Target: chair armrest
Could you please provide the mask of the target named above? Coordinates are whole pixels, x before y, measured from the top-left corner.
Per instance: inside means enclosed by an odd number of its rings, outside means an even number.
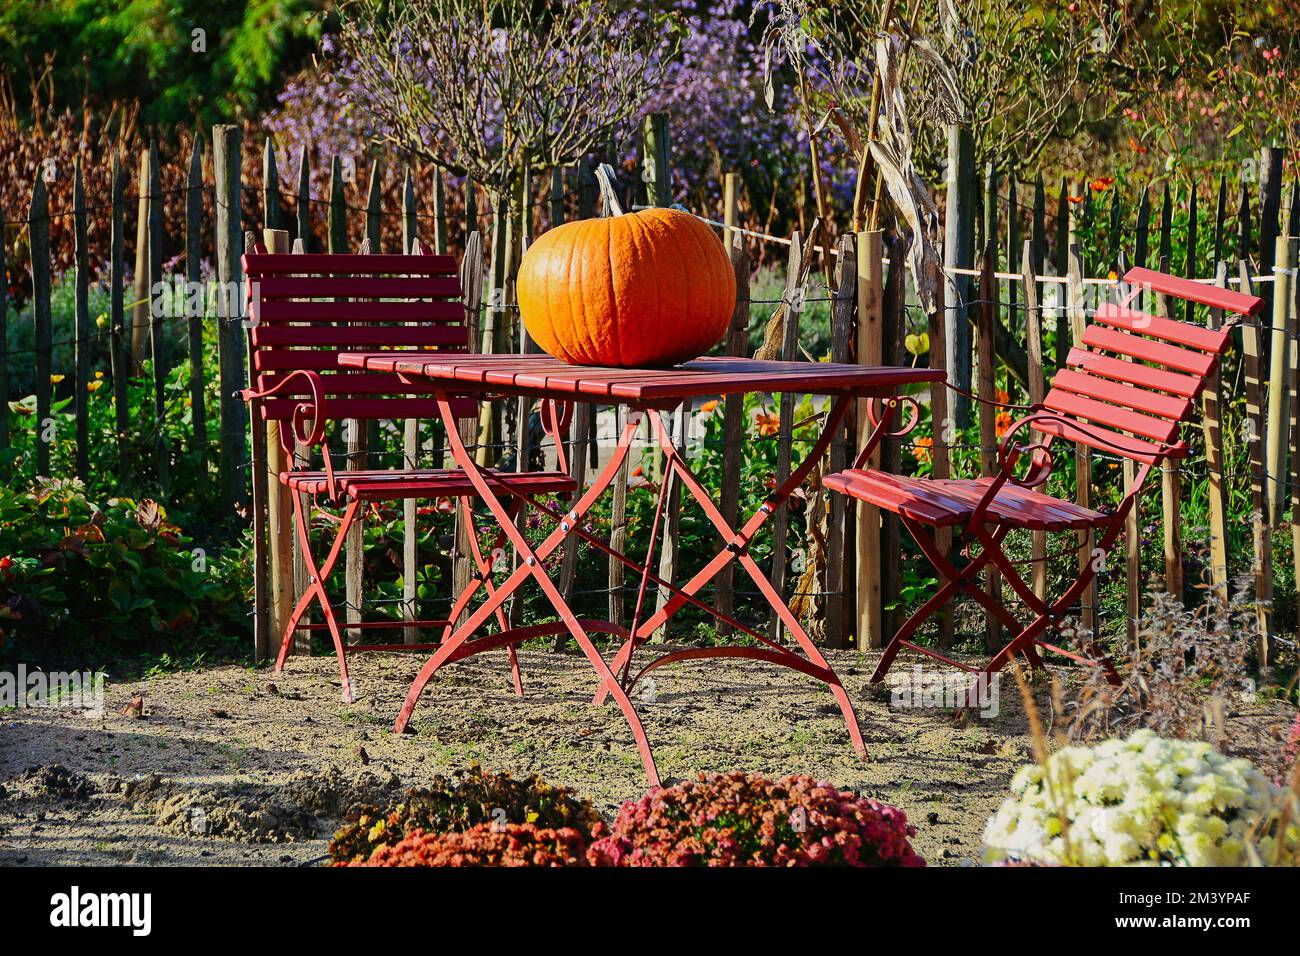
[[[1048,442],[1036,442],[1024,445],[1014,440],[1017,432],[1043,422],[1060,423],[1091,438],[1104,448],[1113,449],[1115,454],[1124,455],[1124,449],[1113,444],[1105,433],[1095,430],[1087,424],[1038,407],[1030,414],[1019,419],[1008,428],[999,443],[997,455],[999,468],[1009,482],[1025,488],[1034,488],[1044,483],[1050,475],[1053,462]],[[1184,458],[1190,453],[1186,442],[1165,443],[1144,439],[1154,445],[1161,455],[1172,458]],[[1031,467],[1031,471],[1023,478],[1016,477],[1013,470],[1019,459],[1026,452],[1034,452],[1038,459]]]
[[[279,439],[290,463],[294,460],[294,438],[299,443],[310,448],[322,447],[324,468],[326,475],[328,497],[332,501],[338,501],[338,491],[331,459],[327,448],[324,448],[328,406],[323,378],[316,371],[299,369],[289,372],[272,387],[260,390],[249,388],[238,393],[245,402],[258,401],[275,395],[299,377],[303,379],[310,394],[310,399],[301,400],[294,406],[290,420],[292,432],[282,427],[279,432]],[[311,419],[311,429],[306,428],[307,419]]]
[[[909,396],[892,396],[886,399],[868,398],[865,403],[866,417],[873,428],[854,462],[853,469],[861,469],[884,437],[903,437],[915,429],[920,421],[920,409],[915,399]],[[908,405],[912,412],[906,424],[898,429],[891,429],[890,425],[899,405]],[[883,409],[876,413],[876,403],[883,401]]]
[[[300,377],[304,380],[311,397],[298,403],[294,408],[291,418],[294,436],[301,444],[311,447],[321,445],[325,437],[325,430],[327,402],[323,379],[316,371],[299,369],[289,372],[272,387],[260,390],[251,388],[241,390],[238,395],[245,403],[274,396]],[[305,423],[309,417],[313,423],[309,432],[305,428]],[[286,449],[292,451],[292,447],[286,444]],[[283,433],[281,444],[285,444]]]

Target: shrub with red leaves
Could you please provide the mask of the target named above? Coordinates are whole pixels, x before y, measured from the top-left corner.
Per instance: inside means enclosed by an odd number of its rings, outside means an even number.
[[[487,866],[520,867],[560,867],[585,865],[586,838],[578,830],[568,827],[557,829],[539,828],[532,824],[496,824],[482,823],[463,831],[452,831],[439,834],[418,830],[391,846],[381,846],[366,861],[354,861],[341,865],[375,867],[464,867]]]
[[[804,776],[792,776],[776,781],[738,771],[723,775],[706,775],[666,788],[654,788],[638,801],[625,803],[608,835],[594,841],[587,855],[591,865],[625,866],[924,866],[924,860],[913,851],[909,839],[915,833],[902,811]]]

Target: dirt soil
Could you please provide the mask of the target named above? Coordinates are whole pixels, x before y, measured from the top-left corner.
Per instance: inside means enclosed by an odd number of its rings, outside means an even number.
[[[595,678],[583,657],[524,649],[525,697],[512,694],[505,654],[480,656],[447,668],[426,690],[408,735],[389,731],[421,656],[361,654],[352,659],[356,704],[341,704],[334,660],[326,657],[293,659],[283,674],[230,666],[107,685],[104,717],[63,709],[23,709],[0,712],[0,865],[102,865],[309,864],[322,860],[329,837],[352,803],[386,801],[404,789],[479,762],[485,769],[538,774],[587,796],[610,819],[623,801],[640,796],[647,784],[630,732],[616,706],[591,707]],[[942,709],[892,707],[889,685],[868,685],[875,656],[832,651],[830,657],[855,703],[871,758],[866,764],[854,758],[839,710],[824,686],[793,672],[750,661],[715,660],[674,665],[656,672],[653,701],[633,691],[665,782],[705,771],[747,770],[774,776],[803,772],[901,807],[918,830],[914,846],[934,866],[977,861],[983,824],[1005,796],[1010,776],[1031,754],[1026,720],[1014,680],[1003,679],[997,717]],[[1286,707],[1251,702],[1230,716],[1230,740],[1272,739],[1294,713]],[[136,695],[144,695],[139,717],[120,712]],[[912,661],[899,661],[892,678],[910,675]]]

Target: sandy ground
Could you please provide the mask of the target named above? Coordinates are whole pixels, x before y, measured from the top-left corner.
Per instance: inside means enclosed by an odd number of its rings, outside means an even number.
[[[504,652],[467,660],[441,673],[426,691],[408,736],[388,732],[421,657],[408,655],[359,655],[353,659],[357,703],[341,704],[333,658],[293,659],[283,675],[230,666],[107,685],[105,717],[64,710],[20,709],[0,713],[0,865],[91,864],[304,864],[320,860],[339,818],[358,800],[384,801],[406,787],[478,763],[521,776],[534,772],[586,795],[608,817],[647,785],[629,730],[616,706],[591,707],[594,676],[583,657],[524,650],[525,698],[512,695]],[[901,807],[917,828],[916,848],[933,866],[977,860],[983,823],[1004,797],[1010,776],[1031,754],[1025,718],[1013,680],[1003,680],[997,717],[891,706],[889,688],[868,686],[873,659],[848,651],[830,656],[856,705],[871,759],[864,764],[853,756],[839,711],[826,688],[797,673],[752,662],[716,660],[675,665],[656,672],[655,700],[637,700],[664,780],[735,768],[777,776],[804,772]],[[1280,725],[1289,715],[1252,703],[1238,720]],[[138,693],[145,695],[142,718],[118,711]]]

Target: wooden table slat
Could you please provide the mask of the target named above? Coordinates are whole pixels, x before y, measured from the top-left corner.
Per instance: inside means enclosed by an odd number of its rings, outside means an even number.
[[[684,399],[710,395],[789,390],[807,394],[825,394],[842,392],[881,393],[906,384],[941,381],[941,371],[919,368],[760,360],[734,357],[706,357],[665,369],[637,369],[571,366],[545,354],[475,355],[404,354],[391,351],[367,353],[359,352],[339,355],[340,364],[370,371],[418,375],[437,380],[508,389],[547,396],[606,397],[631,403],[674,404]]]

